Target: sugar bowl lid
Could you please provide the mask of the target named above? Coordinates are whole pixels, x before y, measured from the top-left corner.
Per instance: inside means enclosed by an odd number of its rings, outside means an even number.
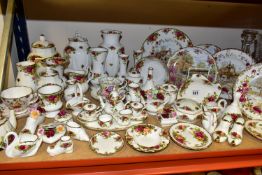
[[[191,99],[185,98],[181,98],[183,99],[178,99],[174,105],[177,111],[180,111],[181,113],[188,114],[192,114],[192,115],[200,113],[202,111],[201,104]]]

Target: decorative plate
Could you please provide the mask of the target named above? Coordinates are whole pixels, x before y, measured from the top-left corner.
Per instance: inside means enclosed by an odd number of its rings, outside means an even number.
[[[202,44],[195,46],[205,50],[211,54],[212,55],[213,55],[218,52],[221,51],[221,48],[215,45],[211,44]]]
[[[124,145],[124,141],[120,135],[116,133],[108,131],[105,131],[98,133],[93,136],[90,141],[90,146],[92,150],[99,154],[106,155],[110,155],[115,153],[121,149]]]
[[[211,145],[212,141],[212,138],[208,132],[204,129],[196,125],[187,123],[177,123],[171,127],[169,132],[171,137],[173,141],[182,147],[189,149],[196,150],[202,150],[207,148]]]
[[[169,80],[172,82],[179,88],[182,84],[187,78],[189,74],[189,73],[194,74],[194,73],[201,74],[207,77],[211,82],[215,82],[217,78],[217,68],[215,60],[210,53],[207,52],[207,51],[197,47],[190,47],[179,50],[169,59],[167,65],[169,73]],[[190,73],[189,71],[190,68]]]
[[[144,51],[142,57],[146,57],[151,56],[157,57],[165,63],[167,63],[167,62],[171,55],[172,55],[177,51],[183,48],[192,46],[192,42],[186,34],[179,30],[174,28],[165,28],[154,32],[147,37],[142,46],[142,50]]]
[[[157,85],[161,85],[167,82],[168,80],[168,72],[166,64],[165,64],[160,60],[158,58],[152,57],[146,57],[148,58],[144,58],[136,64],[136,69],[139,73],[140,72],[143,83],[145,83],[147,79],[148,75],[148,68],[151,67],[153,68],[153,80],[156,86]]]
[[[149,124],[141,124],[130,127],[126,132],[126,139],[128,144],[133,148],[138,151],[151,153],[160,151],[166,148],[170,142],[169,139],[168,133],[167,133],[161,128],[157,126]]]
[[[239,50],[235,49],[225,49],[213,55],[213,56],[216,60],[218,71],[218,80],[221,84],[223,86],[222,88],[222,92],[221,97],[227,99],[232,99],[233,95],[231,94],[233,94],[232,90],[235,82],[240,73],[247,69],[252,65],[253,65],[253,60],[250,56],[243,52]]]
[[[253,66],[249,69],[244,72],[237,78],[236,83],[234,88],[234,92],[237,92],[236,91],[241,93],[241,96],[239,100],[239,105],[243,114],[250,119],[253,119],[262,120],[262,64],[258,64]]]
[[[256,120],[248,120],[247,122],[246,120],[245,127],[246,131],[253,136],[262,141],[262,121]]]
[[[131,120],[131,121],[128,125],[124,126],[126,125],[119,125],[115,119],[113,118],[112,122],[113,121],[112,125],[108,128],[102,128],[98,123],[98,121],[94,121],[88,122],[81,120],[77,115],[76,120],[78,122],[88,129],[99,131],[105,131],[103,130],[114,131],[118,131],[125,130],[131,126],[134,125],[136,125],[144,122],[141,120],[142,121],[137,121]]]

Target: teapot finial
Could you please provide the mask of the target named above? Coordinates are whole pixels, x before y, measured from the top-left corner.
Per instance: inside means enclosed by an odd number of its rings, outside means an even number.
[[[43,34],[40,35],[40,40],[41,42],[45,42],[46,40],[45,35]]]

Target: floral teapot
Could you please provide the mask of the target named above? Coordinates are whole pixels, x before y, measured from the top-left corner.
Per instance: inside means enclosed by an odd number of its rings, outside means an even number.
[[[177,99],[181,99],[186,98],[194,100],[199,103],[203,103],[207,98],[213,98],[215,102],[218,99],[221,92],[221,85],[219,84],[215,84],[210,81],[204,76],[200,74],[193,74],[191,78],[188,78],[185,82],[180,88],[177,95]]]
[[[4,116],[1,114],[0,119],[0,149],[3,149],[5,144],[4,144],[3,140],[5,135],[9,132],[14,130],[16,128],[17,124],[17,123],[14,110],[10,110],[9,113],[9,117],[8,119]]]
[[[167,103],[167,104],[171,104],[170,105],[174,103],[176,100],[178,88],[174,85],[172,84],[164,84],[160,86],[160,89],[165,92],[164,93],[167,97],[168,95],[168,99],[169,99]]]
[[[6,144],[6,148],[5,153],[7,157],[27,157],[32,156],[36,154],[42,142],[42,137],[39,137],[36,135],[25,133],[24,133],[17,135],[18,134],[14,132],[11,132],[7,133],[4,139],[4,140]]]
[[[88,77],[89,71],[89,69],[85,70],[86,71],[82,70],[78,70],[78,71],[70,69],[66,69],[64,73],[68,75],[70,81],[75,84],[79,83],[81,86],[83,93],[86,93],[88,91],[89,87],[89,82],[92,80],[93,76]]]
[[[114,88],[114,89],[110,94],[105,100],[102,97],[102,96],[99,97],[101,106],[104,110],[105,112],[109,114],[113,114],[114,112],[118,112],[124,109],[126,105],[127,104],[124,104],[123,100],[125,99],[125,95],[121,93]]]

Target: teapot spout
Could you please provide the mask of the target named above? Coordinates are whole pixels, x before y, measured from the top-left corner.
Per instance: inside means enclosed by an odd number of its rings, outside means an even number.
[[[9,121],[13,128],[15,129],[17,125],[17,123],[15,114],[14,110],[10,110],[9,117]]]

